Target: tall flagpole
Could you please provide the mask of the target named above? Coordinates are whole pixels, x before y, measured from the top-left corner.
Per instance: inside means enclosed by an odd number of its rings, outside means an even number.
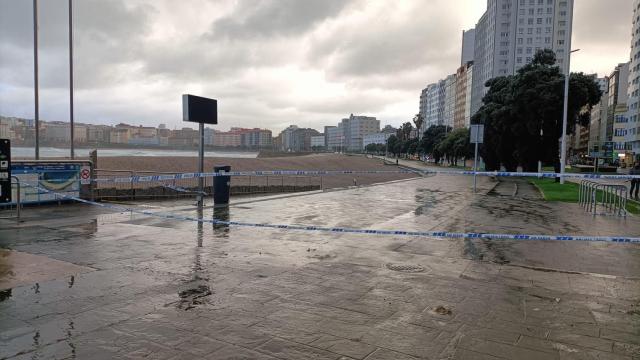
[[[73,68],[73,9],[72,0],[68,0],[68,8],[69,12],[68,16],[69,20],[69,83],[70,105],[70,155],[71,159],[75,159],[74,148],[74,84],[73,77],[74,73]]]
[[[38,0],[33,0],[33,24],[34,46],[34,114],[35,136],[35,159],[39,161],[39,97],[38,90],[39,92],[38,73]]]

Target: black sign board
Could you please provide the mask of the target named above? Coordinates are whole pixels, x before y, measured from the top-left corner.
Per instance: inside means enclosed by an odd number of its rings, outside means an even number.
[[[11,176],[11,167],[10,144],[10,140],[6,139],[0,139],[0,203],[7,203],[12,201]]]
[[[205,124],[217,124],[217,100],[208,98],[186,94],[182,95],[183,111],[183,121],[193,122]]]

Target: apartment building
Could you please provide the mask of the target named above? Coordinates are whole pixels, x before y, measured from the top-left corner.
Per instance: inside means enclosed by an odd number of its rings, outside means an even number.
[[[472,90],[471,111],[473,115],[482,106],[482,99],[488,90],[485,86],[486,81],[495,77],[513,75],[519,69],[531,61],[536,51],[542,49],[551,49],[555,52],[557,59],[557,64],[564,72],[566,57],[570,50],[571,25],[573,10],[573,0],[487,0],[487,9],[478,22],[475,28],[474,71]]]

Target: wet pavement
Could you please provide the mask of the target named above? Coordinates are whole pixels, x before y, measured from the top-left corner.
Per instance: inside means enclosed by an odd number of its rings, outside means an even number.
[[[125,213],[110,213],[101,208],[73,204],[43,208],[26,208],[24,223],[0,221],[0,247],[7,249],[0,258],[0,358],[23,359],[73,358],[84,359],[132,358],[179,359],[640,359],[640,246],[597,243],[446,239],[305,232],[190,223]],[[470,192],[471,177],[437,176],[383,185],[305,195],[236,200],[230,208],[205,208],[202,217],[247,222],[385,229],[458,231],[497,233],[620,235],[640,235],[638,217],[623,219],[587,216],[578,205],[543,202],[526,182],[479,179],[479,195]],[[192,216],[197,213],[189,201],[137,203],[137,207]]]

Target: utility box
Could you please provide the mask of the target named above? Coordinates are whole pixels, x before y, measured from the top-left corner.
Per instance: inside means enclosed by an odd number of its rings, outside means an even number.
[[[222,205],[229,204],[230,194],[230,176],[215,176],[213,180],[213,191],[214,205]],[[227,172],[231,172],[231,166],[214,166],[214,173]]]
[[[10,139],[0,139],[0,203],[9,203],[12,201],[11,170]]]

